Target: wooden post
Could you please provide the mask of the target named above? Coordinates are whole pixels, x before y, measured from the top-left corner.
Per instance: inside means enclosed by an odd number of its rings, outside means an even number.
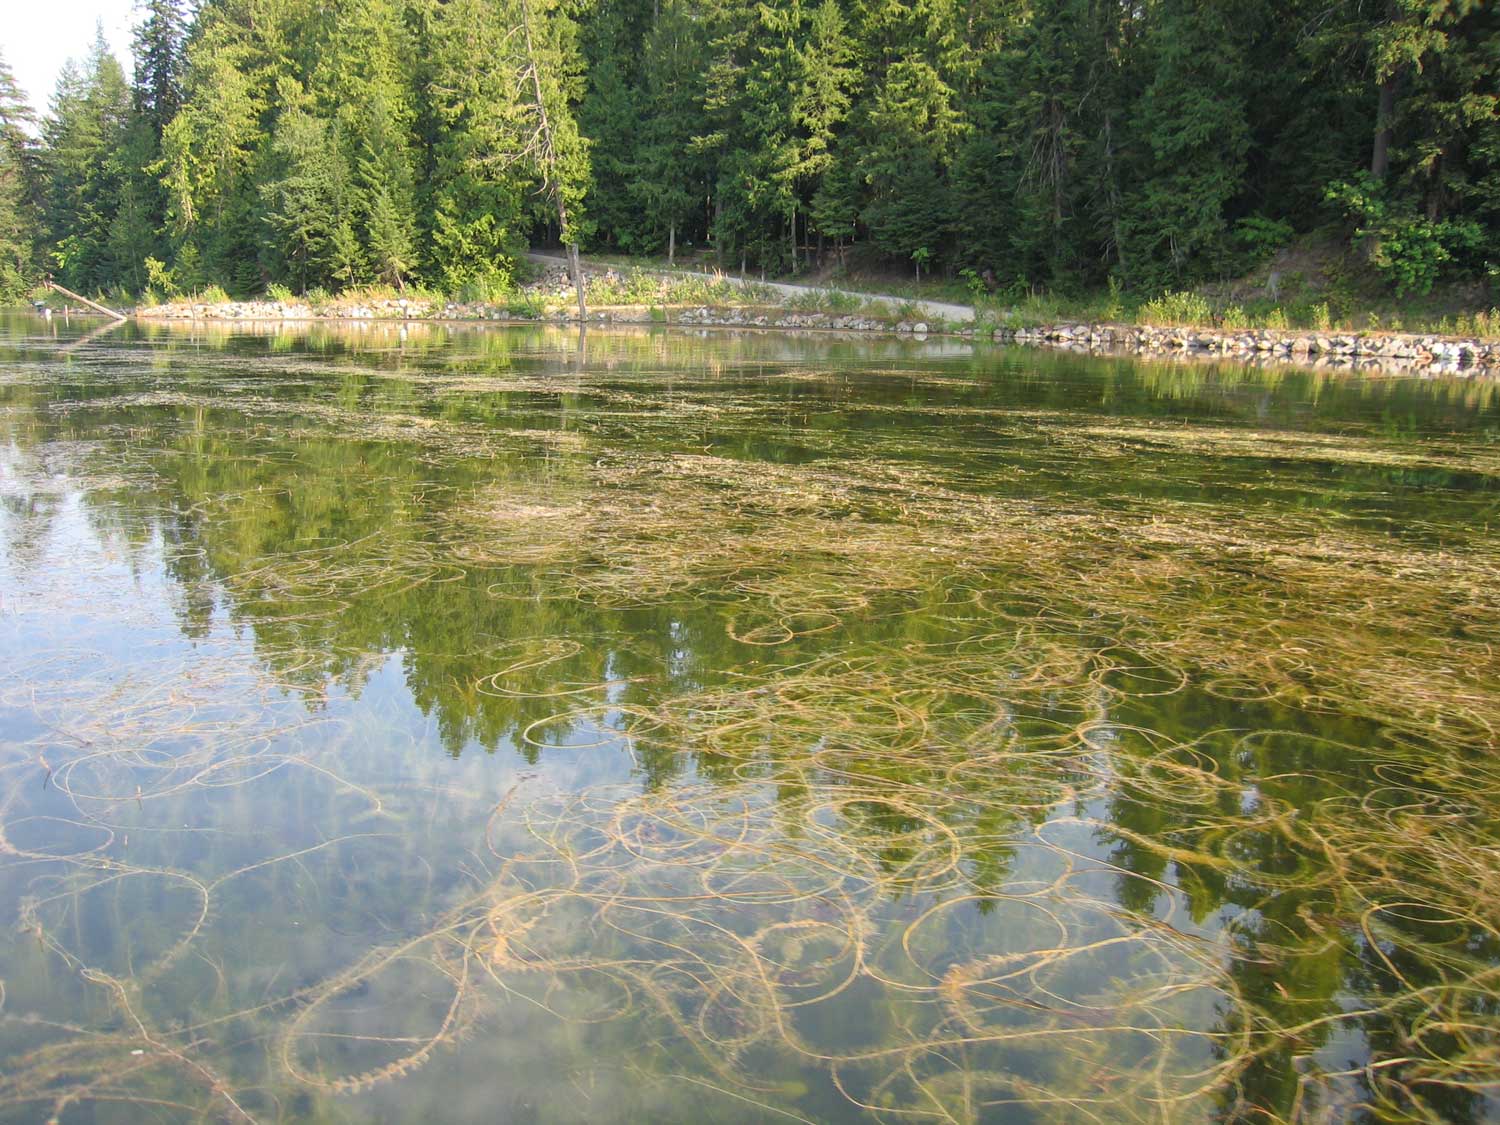
[[[99,304],[67,289],[48,278],[45,283],[47,288],[61,293],[65,296],[78,301],[98,312],[111,318],[116,321],[123,321],[127,319],[123,314]]]

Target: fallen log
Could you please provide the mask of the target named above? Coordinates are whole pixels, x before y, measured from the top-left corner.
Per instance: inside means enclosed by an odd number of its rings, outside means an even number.
[[[45,283],[48,288],[60,293],[69,298],[80,302],[96,311],[117,321],[125,321],[126,317],[118,312],[71,291],[48,278]]]

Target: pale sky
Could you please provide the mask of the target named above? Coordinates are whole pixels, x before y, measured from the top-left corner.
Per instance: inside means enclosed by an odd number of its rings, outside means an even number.
[[[138,15],[133,0],[4,0],[5,15],[0,18],[0,52],[39,115],[47,111],[59,72],[69,58],[84,59],[93,40],[96,22],[103,20],[105,34],[129,79],[133,65],[130,51],[131,29]]]

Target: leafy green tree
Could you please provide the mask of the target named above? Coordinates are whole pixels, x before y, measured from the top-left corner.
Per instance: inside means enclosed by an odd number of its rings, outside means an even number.
[[[487,290],[505,288],[514,276],[516,257],[524,248],[524,180],[514,161],[511,126],[519,114],[514,78],[493,63],[507,49],[508,29],[498,0],[450,0],[433,13],[427,39],[432,54],[429,111],[434,123],[432,161],[434,186],[430,205],[434,216],[429,253],[436,279],[453,291],[474,287]]]
[[[135,58],[134,107],[136,115],[144,121],[158,142],[167,125],[181,108],[183,94],[182,80],[188,20],[183,0],[145,0],[145,17],[136,29],[133,38],[133,53]]]
[[[335,124],[297,108],[286,111],[278,123],[272,144],[275,175],[261,186],[267,225],[274,231],[286,273],[304,292],[311,286],[347,283],[360,275],[361,261],[351,215],[351,177]]]
[[[33,279],[36,267],[36,242],[39,213],[39,181],[36,150],[30,131],[35,122],[35,114],[0,54],[0,301],[11,301],[20,297]]]
[[[1339,182],[1329,187],[1329,200],[1340,205],[1356,225],[1355,236],[1370,247],[1369,259],[1398,295],[1429,293],[1446,264],[1462,258],[1482,246],[1483,232],[1477,221],[1457,219],[1432,219],[1419,212],[1410,201],[1392,197],[1384,182],[1367,173],[1350,182]]]
[[[1153,72],[1132,117],[1139,140],[1137,178],[1125,223],[1127,274],[1142,289],[1178,283],[1220,268],[1231,223],[1230,207],[1244,182],[1250,139],[1248,116],[1249,71],[1245,65],[1243,37],[1247,16],[1240,6],[1223,0],[1160,0],[1143,48]]]
[[[62,282],[77,291],[98,290],[116,282],[117,274],[110,236],[120,209],[124,162],[130,123],[130,92],[121,66],[110,52],[101,27],[81,69],[70,63],[62,73],[49,115],[43,125],[45,174],[47,182],[45,219],[51,264]]]
[[[917,249],[939,252],[948,248],[952,210],[946,173],[957,143],[967,126],[954,105],[955,93],[931,64],[919,57],[909,57],[892,64],[881,87],[875,91],[862,127],[860,166],[872,196],[862,215],[873,243],[891,257],[909,260]]]
[[[645,113],[631,169],[631,196],[650,225],[648,235],[657,240],[665,230],[669,262],[674,261],[678,235],[707,194],[705,162],[692,143],[701,117],[704,92],[701,76],[706,62],[706,47],[701,24],[688,0],[665,0],[643,45],[644,88],[641,95]]]

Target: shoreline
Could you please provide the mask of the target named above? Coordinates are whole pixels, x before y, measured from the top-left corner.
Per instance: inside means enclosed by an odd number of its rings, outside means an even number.
[[[938,336],[991,344],[1030,346],[1088,354],[1173,360],[1224,361],[1307,369],[1359,370],[1372,372],[1500,377],[1500,341],[1411,333],[1359,333],[1307,330],[1229,329],[1076,322],[1020,327],[884,319],[864,313],[807,312],[773,306],[629,306],[604,306],[592,311],[583,326],[772,331],[807,331],[920,339]],[[413,323],[471,326],[579,325],[579,317],[564,310],[538,316],[518,316],[498,305],[446,302],[441,305],[399,298],[317,309],[304,303],[256,301],[209,304],[176,303],[133,309],[131,315],[140,322],[164,324],[209,323],[224,326],[240,323],[318,324]]]

